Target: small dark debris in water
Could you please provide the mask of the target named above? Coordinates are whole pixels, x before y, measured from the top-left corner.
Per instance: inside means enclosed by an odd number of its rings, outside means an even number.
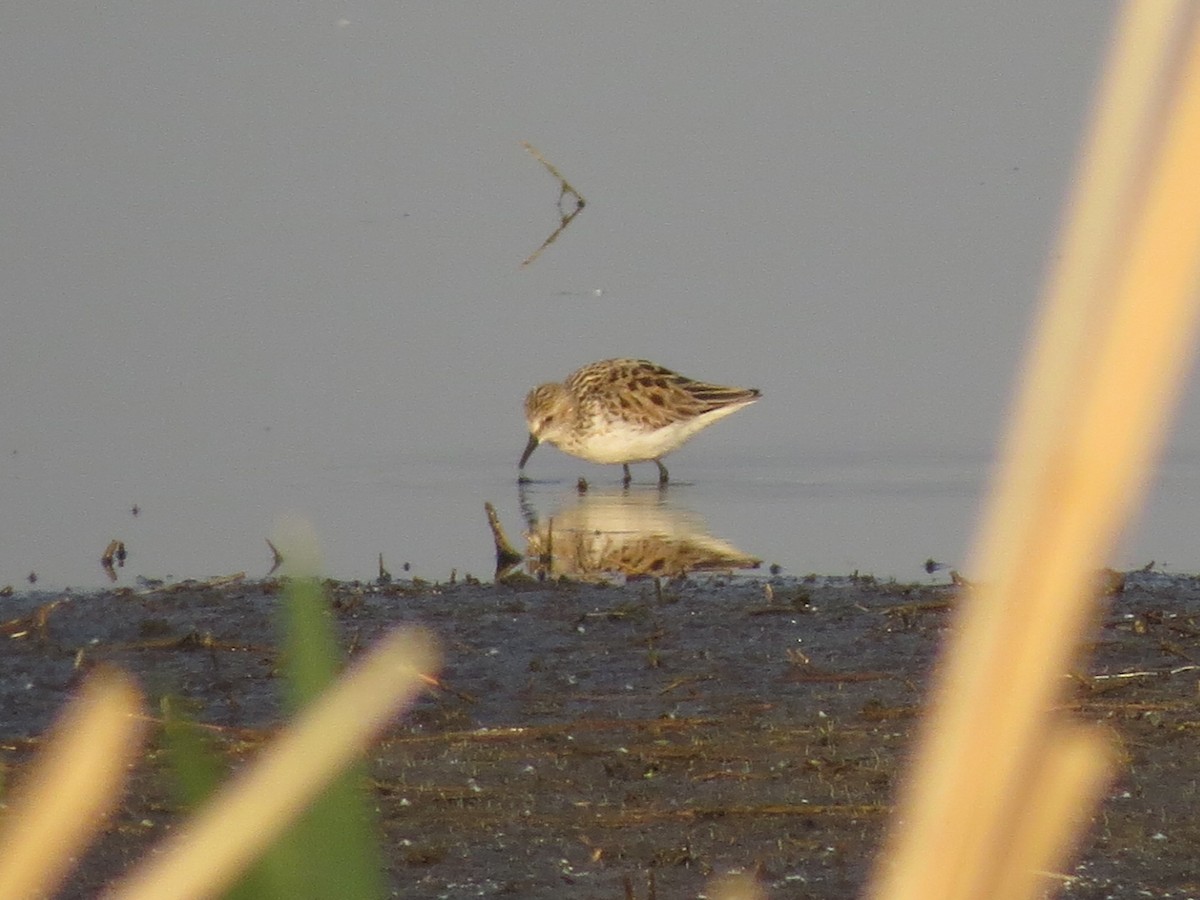
[[[581,495],[587,493],[589,486],[587,481],[584,477],[580,477],[577,482],[577,493]]]
[[[135,503],[131,509],[131,514],[135,517],[139,516],[140,510],[139,505]]]
[[[114,566],[114,559],[119,559],[121,567],[124,565],[125,553],[123,542],[113,538],[108,544],[101,557],[101,564],[107,576],[111,582],[117,581],[117,576]]]
[[[402,566],[402,570],[406,572],[410,571],[411,567],[410,563],[409,562],[405,562]]]
[[[31,584],[36,584],[38,577],[36,571],[31,571],[27,577],[27,581]]]
[[[932,558],[928,558],[924,564],[924,569],[926,573],[931,575],[940,570],[947,568],[947,564],[938,562]]]
[[[273,559],[272,565],[268,572],[268,576],[273,575],[280,567],[284,560],[282,555],[270,539],[266,539],[267,544],[272,553]]]
[[[1142,573],[1150,573],[1154,571],[1156,563],[1156,561],[1152,559],[1138,571]]]
[[[782,567],[777,563],[772,563],[769,567],[769,572],[772,576],[776,576],[780,575],[782,571]]]
[[[119,542],[116,554],[116,556],[118,567],[124,567],[127,557],[127,553],[125,545],[123,542]]]

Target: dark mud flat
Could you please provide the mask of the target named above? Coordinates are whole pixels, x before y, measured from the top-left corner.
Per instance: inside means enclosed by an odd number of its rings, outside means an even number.
[[[696,897],[712,874],[737,868],[756,870],[773,897],[847,898],[859,891],[881,836],[898,772],[915,726],[924,684],[947,620],[955,589],[875,583],[872,579],[706,579],[605,586],[566,583],[329,585],[335,616],[351,651],[398,622],[420,623],[441,636],[444,690],[428,693],[368,756],[395,897],[624,898],[629,884],[634,896],[668,898]],[[209,587],[184,585],[145,593],[22,596],[0,600],[0,763],[14,776],[87,666],[107,661],[137,673],[153,705],[164,694],[182,697],[199,721],[219,726],[220,746],[233,760],[249,759],[278,725],[276,615],[279,585],[266,582]],[[1124,771],[1097,815],[1077,869],[1064,874],[1064,892],[1077,898],[1200,896],[1200,693],[1200,580],[1133,572],[1098,629],[1087,670],[1073,673],[1072,708],[1080,717],[1109,724],[1125,747]],[[63,895],[85,898],[163,837],[179,818],[153,737],[120,810]]]

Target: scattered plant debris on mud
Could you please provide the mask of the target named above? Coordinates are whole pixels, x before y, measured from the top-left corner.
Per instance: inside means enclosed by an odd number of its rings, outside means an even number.
[[[382,821],[391,890],[399,897],[482,896],[617,898],[650,883],[660,898],[695,897],[713,875],[735,869],[755,871],[771,895],[842,899],[859,892],[878,844],[919,712],[926,678],[954,607],[957,586],[882,583],[871,578],[709,577],[605,584],[520,578],[494,583],[328,583],[331,609],[350,654],[400,622],[419,623],[439,634],[445,659],[434,686],[367,756],[368,772]],[[279,582],[232,580],[84,594],[17,593],[0,601],[0,768],[10,785],[86,669],[101,663],[136,673],[156,714],[165,698],[199,723],[231,763],[250,758],[281,723],[277,622]],[[1066,897],[1181,896],[1200,891],[1195,859],[1200,751],[1200,579],[1126,572],[1072,682],[1074,714],[1110,725],[1124,749],[1124,770],[1099,811],[1077,867],[1063,874]],[[88,897],[153,845],[183,816],[171,787],[159,740],[153,738],[116,817],[73,875],[64,897]]]

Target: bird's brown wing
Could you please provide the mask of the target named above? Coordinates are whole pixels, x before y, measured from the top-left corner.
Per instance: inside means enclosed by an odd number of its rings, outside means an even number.
[[[718,385],[697,381],[645,360],[621,359],[592,364],[573,374],[568,380],[568,385],[578,392],[584,406],[594,413],[603,410],[620,410],[622,415],[647,427],[656,428],[691,419],[720,408],[751,402],[761,396],[758,390]]]

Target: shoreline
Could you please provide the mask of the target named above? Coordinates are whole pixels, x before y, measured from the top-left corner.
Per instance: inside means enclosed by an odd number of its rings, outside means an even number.
[[[771,895],[854,896],[875,852],[957,587],[880,582],[869,576],[803,579],[755,573],[607,583],[521,579],[450,584],[326,582],[344,648],[352,652],[395,624],[410,621],[432,630],[442,643],[441,689],[428,691],[368,755],[393,896],[618,897],[631,883],[640,897],[652,876],[660,897],[696,896],[711,876],[735,868],[756,870]],[[230,763],[252,756],[280,722],[276,610],[280,581],[167,584],[160,589],[14,595],[0,601],[0,761],[9,785],[85,669],[98,664],[118,665],[138,676],[151,712],[169,695],[210,729]],[[1127,762],[1081,849],[1079,869],[1063,874],[1066,895],[1077,897],[1123,896],[1122,889],[1166,897],[1198,889],[1192,850],[1200,831],[1192,822],[1200,751],[1194,750],[1200,651],[1200,578],[1130,571],[1096,631],[1069,702],[1077,717],[1105,723],[1120,737]],[[179,819],[152,736],[118,813],[69,881],[64,897],[87,897],[165,835]]]

